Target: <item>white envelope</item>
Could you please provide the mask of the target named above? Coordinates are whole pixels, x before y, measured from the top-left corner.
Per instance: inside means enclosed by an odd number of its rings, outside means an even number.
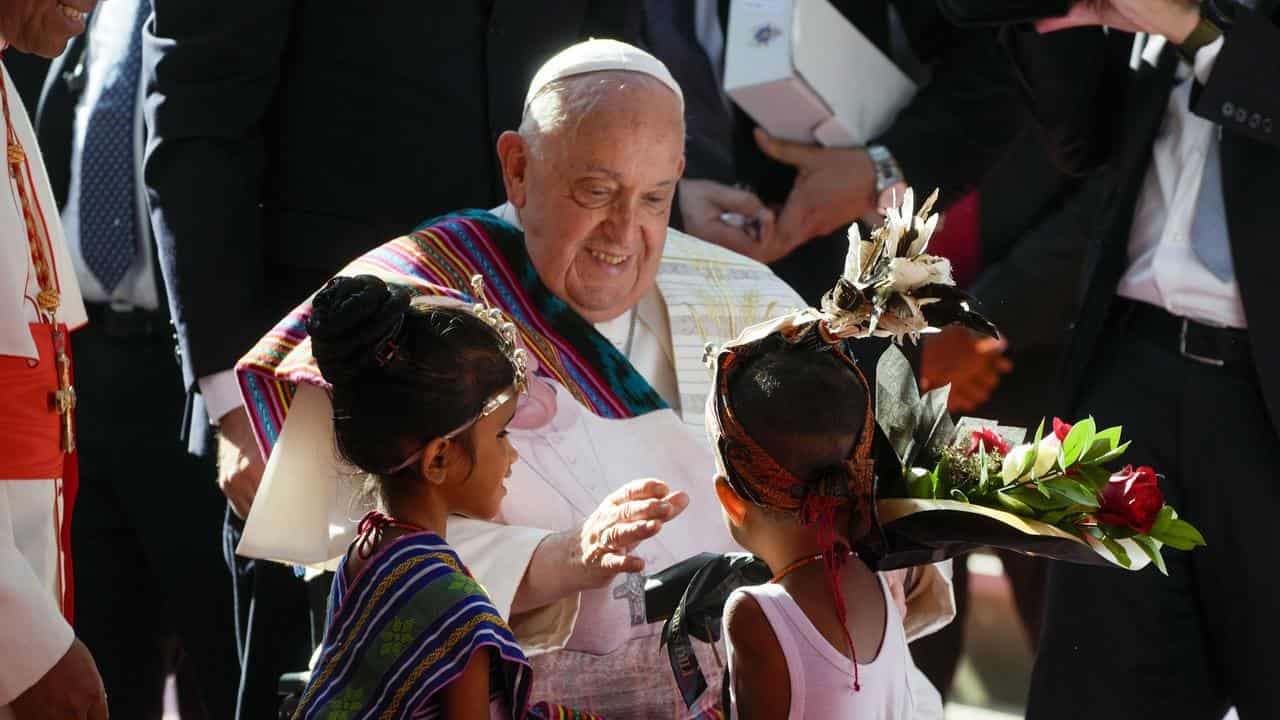
[[[836,147],[862,146],[885,131],[917,91],[916,84],[826,0],[732,0],[726,37],[724,91],[772,136],[792,141]]]

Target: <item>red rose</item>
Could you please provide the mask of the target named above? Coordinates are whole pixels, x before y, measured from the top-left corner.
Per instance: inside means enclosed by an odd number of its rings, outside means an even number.
[[[1060,442],[1064,442],[1067,436],[1073,427],[1073,425],[1064,422],[1056,417],[1053,420],[1053,433]]]
[[[980,449],[985,449],[985,453],[992,454],[996,452],[1005,456],[1010,450],[1010,446],[998,432],[991,428],[982,428],[971,433],[971,441],[967,453],[971,455],[977,455]]]
[[[1144,466],[1135,469],[1130,465],[1112,475],[1099,494],[1100,507],[1096,515],[1098,521],[1108,525],[1127,527],[1144,534],[1150,531],[1164,502],[1155,472],[1152,468]]]

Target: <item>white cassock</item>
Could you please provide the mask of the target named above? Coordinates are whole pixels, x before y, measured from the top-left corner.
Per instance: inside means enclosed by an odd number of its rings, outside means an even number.
[[[666,655],[658,643],[661,623],[646,623],[642,575],[621,575],[609,587],[588,591],[511,619],[512,601],[534,550],[548,534],[575,529],[608,494],[631,479],[656,477],[689,494],[692,502],[682,516],[635,550],[652,573],[698,553],[742,551],[730,537],[713,490],[714,461],[705,437],[703,412],[712,377],[702,361],[705,343],[724,344],[750,325],[804,306],[803,301],[764,265],[675,231],[669,232],[655,287],[632,311],[596,327],[672,407],[625,420],[603,419],[586,410],[564,389],[554,392],[555,413],[535,427],[511,429],[510,437],[519,454],[499,516],[493,523],[451,516],[446,536],[512,626],[535,668],[533,696],[612,717],[677,717],[685,712]],[[328,396],[322,389],[300,384],[268,464],[238,551],[249,556],[333,566],[348,545],[362,509],[353,505],[351,470],[338,467],[332,453],[315,450],[335,447]],[[911,600],[910,636],[924,635],[949,622],[955,613],[948,572],[930,572]],[[700,706],[715,702],[722,667],[710,645],[695,643],[702,668],[714,691],[704,694]],[[506,204],[491,212],[519,228],[514,208]]]
[[[8,705],[41,678],[67,652],[75,636],[61,612],[59,591],[63,584],[57,534],[61,522],[68,520],[61,505],[61,478],[29,478],[0,476],[0,720],[13,716]],[[5,173],[8,182],[0,202],[0,355],[36,361],[39,357],[29,324],[38,320],[31,301],[39,292],[21,207],[14,181]],[[85,311],[36,138],[12,81],[4,70],[4,83],[13,127],[26,154],[35,193],[45,219],[58,273],[61,301],[57,319],[73,330],[86,322]]]

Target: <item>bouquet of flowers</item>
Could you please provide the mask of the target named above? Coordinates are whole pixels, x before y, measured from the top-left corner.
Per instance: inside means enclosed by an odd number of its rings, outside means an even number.
[[[882,357],[877,370],[877,420],[902,464],[902,497],[880,501],[880,522],[901,539],[917,540],[936,548],[961,538],[1077,562],[1103,561],[1138,570],[1149,561],[1167,575],[1161,552],[1164,545],[1185,551],[1206,544],[1200,532],[1165,503],[1155,470],[1129,465],[1111,471],[1128,447],[1120,427],[1099,428],[1092,417],[1068,425],[1055,417],[1047,434],[1043,421],[1030,442],[1024,442],[1025,429],[1001,427],[993,421],[964,418],[954,425],[945,412],[947,387],[919,395],[907,361],[892,347]],[[929,528],[921,514],[930,511],[952,512],[952,519],[933,514]],[[947,555],[968,547],[952,542]],[[975,513],[988,525],[975,530]],[[1007,536],[996,542],[989,541],[1002,533]]]

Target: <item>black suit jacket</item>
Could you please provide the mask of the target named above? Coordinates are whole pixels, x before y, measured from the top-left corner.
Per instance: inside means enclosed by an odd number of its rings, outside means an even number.
[[[40,92],[35,125],[53,194],[60,210],[66,203],[69,189],[75,108],[83,88],[78,79],[72,79],[75,69],[84,57],[88,46],[87,32],[72,38],[63,53],[51,61]]]
[[[1176,55],[1168,48],[1156,69],[1143,64],[1135,73],[1128,66],[1132,35],[1113,32],[1109,36],[1093,28],[1039,36],[1026,29],[1009,33],[1008,40],[1022,71],[1032,104],[1064,168],[1079,172],[1101,170],[1104,174],[1106,200],[1097,215],[1086,260],[1083,291],[1066,366],[1068,403],[1075,399],[1106,324],[1115,291],[1127,264],[1126,252],[1137,201],[1173,84]],[[1240,11],[1235,27],[1228,35],[1208,83],[1192,92],[1192,112],[1222,125],[1221,160],[1227,219],[1236,276],[1245,310],[1256,367],[1273,425],[1280,423],[1280,378],[1272,371],[1280,365],[1280,325],[1269,293],[1274,289],[1280,246],[1276,244],[1273,216],[1275,190],[1280,186],[1280,61],[1280,33],[1277,0],[1261,0],[1259,13]]]
[[[518,127],[527,85],[540,64],[562,48],[589,36],[637,39],[640,11],[623,0],[496,0],[341,2],[334,0],[256,0],[232,3],[158,0],[144,39],[145,112],[149,133],[145,174],[158,246],[189,389],[199,377],[227,369],[282,316],[348,260],[436,215],[461,208],[497,205],[504,196],[494,142],[501,131]]]

